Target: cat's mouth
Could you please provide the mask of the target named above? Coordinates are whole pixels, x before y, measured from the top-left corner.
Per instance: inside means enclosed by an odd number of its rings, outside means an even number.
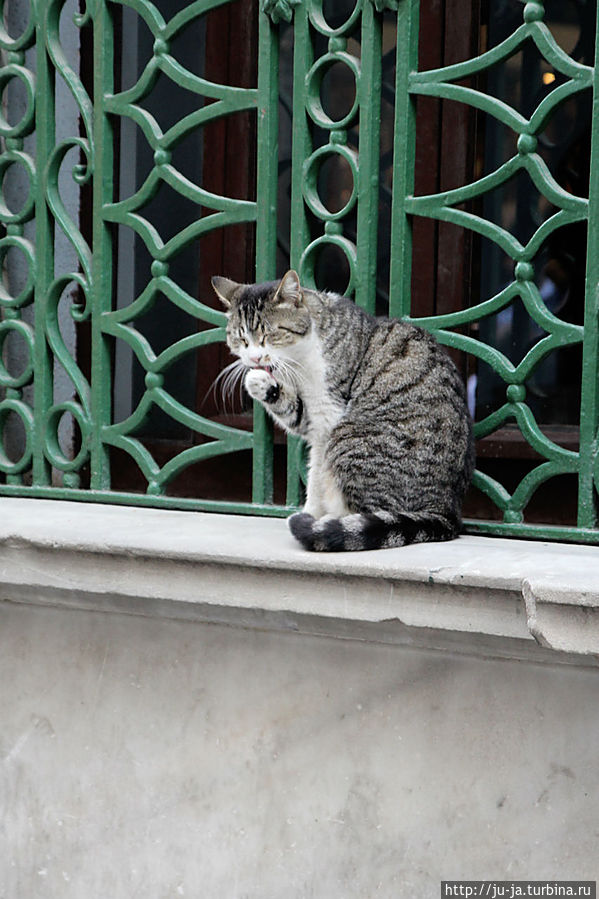
[[[270,374],[272,374],[273,368],[271,365],[261,365],[259,364],[252,367],[257,370],[263,370]]]

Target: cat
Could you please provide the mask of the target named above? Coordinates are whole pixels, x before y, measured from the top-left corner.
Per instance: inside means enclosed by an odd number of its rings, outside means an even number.
[[[244,285],[219,276],[212,277],[212,285],[227,311],[227,344],[238,360],[232,366],[244,372],[244,386],[250,396],[262,404],[281,427],[307,440],[310,450],[306,501],[303,511],[291,515],[288,521],[291,532],[305,549],[315,551],[352,551],[397,547],[412,543],[451,540],[460,533],[462,501],[473,471],[472,425],[462,380],[451,359],[429,332],[400,319],[374,318],[342,296],[301,287],[297,273],[291,270],[278,282]]]

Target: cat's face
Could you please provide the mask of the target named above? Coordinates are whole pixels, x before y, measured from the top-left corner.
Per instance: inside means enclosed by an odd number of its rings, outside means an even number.
[[[250,285],[238,284],[228,279],[217,276],[212,279],[212,285],[227,310],[227,343],[232,352],[240,358],[244,365],[251,368],[259,367],[271,371],[283,366],[286,361],[295,358],[311,328],[311,316],[305,304],[297,273],[289,271],[281,281]]]

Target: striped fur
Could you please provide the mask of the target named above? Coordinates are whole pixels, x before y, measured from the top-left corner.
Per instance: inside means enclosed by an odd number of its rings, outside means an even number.
[[[242,286],[221,277],[212,281],[228,312],[227,340],[232,352],[238,356],[247,392],[262,404],[283,428],[304,438],[311,448],[305,510],[289,517],[290,532],[310,551],[354,551],[402,546],[412,543],[454,539],[461,529],[461,504],[473,470],[473,439],[463,384],[453,363],[431,335],[404,321],[373,318],[345,298],[301,288],[296,272],[290,272],[279,282]]]

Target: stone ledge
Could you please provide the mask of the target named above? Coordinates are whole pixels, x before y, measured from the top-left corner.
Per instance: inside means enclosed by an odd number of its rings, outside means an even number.
[[[420,545],[385,551],[323,555],[306,553],[295,542],[280,519],[184,512],[2,497],[0,529],[0,600],[4,601],[197,620],[247,627],[288,629],[315,634],[542,661],[596,664],[599,653],[599,549],[587,546],[465,536],[451,543]]]

